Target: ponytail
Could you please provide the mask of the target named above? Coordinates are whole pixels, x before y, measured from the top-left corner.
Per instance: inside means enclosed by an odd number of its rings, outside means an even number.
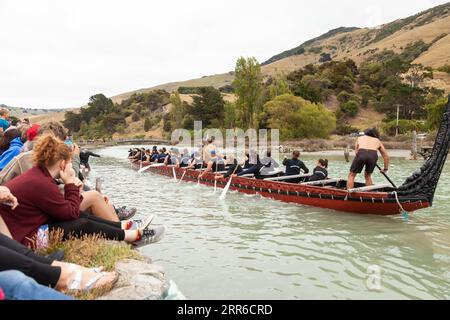
[[[48,167],[54,165],[57,161],[64,160],[68,160],[72,158],[72,151],[65,143],[58,139],[52,134],[45,134],[39,138],[33,148],[33,162],[37,165],[43,167]]]
[[[328,168],[328,159],[319,159],[318,161],[323,167]]]

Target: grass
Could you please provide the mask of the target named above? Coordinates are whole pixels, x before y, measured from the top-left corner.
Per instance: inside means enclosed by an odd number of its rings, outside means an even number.
[[[87,235],[80,237],[73,236],[66,240],[63,240],[63,234],[61,230],[49,234],[49,246],[44,250],[40,250],[40,254],[49,254],[61,249],[65,252],[64,262],[73,263],[89,268],[103,266],[106,271],[114,271],[117,263],[126,259],[143,260],[142,256],[129,245],[122,242],[116,242],[107,240],[100,235]],[[92,290],[88,293],[82,293],[74,295],[75,298],[83,300],[93,300],[105,294],[111,290],[113,286],[107,286],[102,288]]]

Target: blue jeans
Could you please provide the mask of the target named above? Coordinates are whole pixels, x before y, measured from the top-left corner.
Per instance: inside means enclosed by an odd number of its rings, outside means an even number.
[[[73,300],[73,298],[63,294],[48,287],[40,285],[33,279],[24,275],[22,272],[14,270],[9,270],[0,272],[0,287],[4,292],[6,300]]]

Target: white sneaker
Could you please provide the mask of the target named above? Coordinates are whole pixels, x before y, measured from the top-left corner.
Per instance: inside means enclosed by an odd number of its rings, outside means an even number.
[[[142,232],[141,240],[133,242],[132,245],[136,248],[142,247],[149,244],[158,242],[159,241],[164,237],[166,231],[166,227],[164,226],[159,226],[151,229],[147,228],[145,228]]]

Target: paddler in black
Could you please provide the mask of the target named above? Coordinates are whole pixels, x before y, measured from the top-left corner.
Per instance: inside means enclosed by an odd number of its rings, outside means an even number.
[[[270,149],[266,153],[266,158],[265,156],[262,160],[261,158],[261,163],[263,166],[260,171],[261,176],[263,176],[267,177],[274,174],[272,173],[275,172],[276,172],[276,168],[280,167],[279,166],[275,159],[272,158]]]
[[[90,172],[89,157],[91,156],[96,157],[100,157],[100,155],[94,153],[86,149],[83,149],[80,153],[80,165],[84,165]]]
[[[226,158],[225,165],[228,166],[227,171],[225,174],[219,174],[215,175],[215,180],[219,180],[222,179],[227,178],[233,174],[235,175],[238,174],[243,171],[242,167],[238,163],[237,159],[232,155],[228,155]]]
[[[257,177],[260,177],[259,172],[263,166],[261,163],[259,156],[255,151],[251,151],[247,156],[247,159],[245,163],[244,170],[238,173],[237,172],[237,176],[242,176],[248,174],[254,174],[256,178]],[[247,164],[247,160],[248,162],[248,167]]]
[[[203,162],[201,158],[201,153],[197,151],[194,151],[192,154],[190,159],[188,163],[187,169],[198,169],[202,168],[203,164]]]
[[[288,159],[286,158],[284,159],[282,164],[286,166],[285,176],[295,175],[299,175],[302,169],[305,174],[309,173],[309,170],[303,162],[303,161],[299,160],[300,154],[301,153],[297,150],[293,152],[292,159]]]
[[[365,167],[365,178],[366,186],[374,185],[373,184],[371,176],[376,166],[378,158],[378,151],[380,152],[384,160],[384,168],[380,172],[384,172],[388,171],[389,165],[389,156],[384,146],[380,140],[380,136],[378,130],[375,128],[365,130],[364,136],[358,137],[355,143],[355,153],[356,155],[351,166],[347,184],[347,189],[351,189],[354,188],[354,181],[357,174],[361,173],[363,168]]]
[[[324,180],[328,178],[328,173],[327,169],[328,165],[328,160],[326,159],[319,159],[317,163],[317,166],[314,168],[313,173],[308,179],[309,182],[318,181]]]
[[[180,156],[179,167],[187,167],[189,164],[190,160],[189,153],[187,148],[184,148],[182,154]]]

